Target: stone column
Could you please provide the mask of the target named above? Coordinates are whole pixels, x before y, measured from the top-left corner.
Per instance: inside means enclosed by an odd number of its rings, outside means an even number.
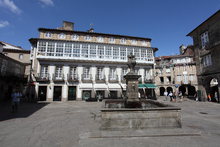
[[[76,89],[77,89],[76,98],[76,100],[82,100],[82,89],[78,88],[80,87],[78,85]]]
[[[68,87],[65,83],[62,87],[62,100],[60,101],[67,101],[68,95]]]
[[[127,74],[125,77],[127,86],[126,93],[127,97],[127,101],[128,103],[139,102],[138,93],[139,95],[138,88],[138,82],[139,84],[138,78],[141,76],[137,75]]]
[[[55,84],[51,83],[47,86],[47,101],[49,102],[53,101],[53,97],[54,85]]]

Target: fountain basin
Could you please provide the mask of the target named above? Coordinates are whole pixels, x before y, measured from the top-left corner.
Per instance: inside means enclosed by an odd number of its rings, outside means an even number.
[[[157,101],[151,100],[142,100],[140,101],[142,106],[141,108],[125,108],[125,100],[120,99],[122,100],[107,100],[103,101],[103,107],[101,110],[101,125],[100,129],[103,130],[116,130],[133,129],[138,130],[136,129],[158,128],[181,128],[181,113],[180,115],[181,110],[180,108],[169,105],[164,104]]]

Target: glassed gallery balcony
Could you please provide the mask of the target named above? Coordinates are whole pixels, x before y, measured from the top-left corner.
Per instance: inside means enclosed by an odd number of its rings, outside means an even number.
[[[79,80],[79,78],[77,74],[67,74],[67,80],[70,82],[78,82]]]
[[[36,77],[35,75],[36,81],[41,82],[49,82],[50,80],[50,75],[47,73],[45,73],[41,74],[43,73],[38,73]]]
[[[96,83],[105,83],[106,81],[106,79],[104,75],[96,75],[95,78]]]
[[[93,82],[92,81],[92,75],[90,74],[82,74],[81,76],[82,82],[87,83]]]
[[[64,82],[64,74],[53,74],[53,81],[56,82]]]

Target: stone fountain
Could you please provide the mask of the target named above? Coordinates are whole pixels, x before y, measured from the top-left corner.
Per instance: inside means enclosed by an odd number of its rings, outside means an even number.
[[[123,77],[126,79],[127,88],[126,86],[126,96],[122,99],[108,99],[103,101],[103,107],[101,110],[101,125],[100,130],[118,130],[137,129],[158,128],[181,128],[181,114],[180,116],[181,109],[173,106],[164,104],[157,101],[146,99],[138,99],[138,79],[142,76],[135,74],[134,70],[136,63],[135,56],[131,54],[128,57],[128,65],[130,72]]]

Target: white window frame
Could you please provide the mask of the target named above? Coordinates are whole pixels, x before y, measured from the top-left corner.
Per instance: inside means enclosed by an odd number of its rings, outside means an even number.
[[[121,38],[120,43],[122,44],[126,44],[126,39],[125,38]]]
[[[23,60],[23,56],[25,56],[23,54],[19,54],[19,60]]]
[[[147,45],[147,41],[143,40],[142,43],[143,46],[146,46]]]
[[[110,67],[109,72],[109,79],[112,80],[117,80],[117,72],[115,67]]]
[[[71,79],[76,79],[77,77],[77,66],[71,66],[70,68],[69,75],[73,78]]]
[[[80,52],[81,48],[80,50],[80,44],[79,43],[76,43],[72,44],[73,49],[72,52],[72,56],[75,57],[80,57]]]
[[[111,37],[109,39],[109,43],[115,43],[115,38]]]
[[[48,66],[46,65],[41,65],[40,74],[41,78],[47,78],[48,76]]]
[[[64,54],[65,57],[71,57],[72,55],[72,44],[70,43],[65,43]]]
[[[136,45],[137,44],[137,40],[131,40],[131,44]]]
[[[62,79],[63,69],[63,67],[61,66],[56,66],[55,69],[55,78],[58,79]]]
[[[83,77],[84,75],[83,79],[85,80],[89,80],[90,78],[90,67],[86,66],[84,67],[83,68]]]
[[[59,33],[61,34],[58,34],[58,38],[61,39],[65,39],[66,37],[67,36],[63,33]]]
[[[50,32],[46,32],[45,35],[46,38],[51,38],[52,37],[52,33]]]
[[[87,35],[85,37],[84,35],[84,39],[87,41],[90,41],[91,40],[91,36]]]
[[[211,54],[207,54],[209,55],[205,55],[202,59],[203,59],[203,67],[207,67],[212,65],[212,61]]]
[[[103,80],[104,78],[104,68],[102,67],[97,67],[97,75],[96,73],[98,80]]]
[[[100,42],[104,42],[104,38],[102,36],[98,36],[100,37],[97,37],[97,41]]]
[[[79,40],[79,35],[75,34],[72,35],[72,40]]]
[[[204,49],[209,42],[209,40],[208,31],[206,31],[200,35],[201,41],[201,45],[203,49]]]

